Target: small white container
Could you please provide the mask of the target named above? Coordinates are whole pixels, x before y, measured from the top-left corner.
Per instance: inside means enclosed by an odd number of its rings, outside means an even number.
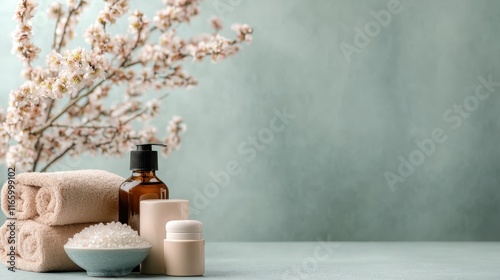
[[[165,274],[169,276],[202,276],[205,271],[205,241],[202,236],[203,226],[200,221],[192,220],[176,220],[170,221],[166,224],[166,238],[164,241]]]

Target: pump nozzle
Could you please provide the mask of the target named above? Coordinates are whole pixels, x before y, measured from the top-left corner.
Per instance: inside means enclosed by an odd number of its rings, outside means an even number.
[[[131,151],[130,158],[130,170],[158,170],[158,156],[157,151],[152,150],[153,145],[164,147],[163,148],[168,146],[161,143],[145,143],[143,144],[136,144],[137,150]]]

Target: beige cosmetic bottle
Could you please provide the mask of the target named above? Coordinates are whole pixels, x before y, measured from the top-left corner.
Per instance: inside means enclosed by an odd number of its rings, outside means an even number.
[[[166,224],[166,238],[164,241],[165,274],[169,276],[202,276],[205,271],[205,242],[202,235],[203,228],[201,222],[193,220],[178,220],[174,221],[171,221]]]
[[[165,275],[164,247],[165,231],[165,224],[170,221],[175,220],[180,220],[189,219],[189,200],[171,199],[167,200],[161,199],[151,199],[149,200],[142,200],[140,203],[140,234],[141,238],[151,243],[152,247],[150,252],[142,263],[140,268],[141,274],[148,274]]]

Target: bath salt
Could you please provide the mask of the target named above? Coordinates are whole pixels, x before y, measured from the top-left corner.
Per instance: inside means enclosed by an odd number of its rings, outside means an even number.
[[[145,241],[139,236],[137,232],[127,225],[119,222],[112,222],[105,225],[102,223],[90,226],[85,228],[68,240],[65,246],[83,248],[127,248],[146,247],[151,246],[149,242]]]

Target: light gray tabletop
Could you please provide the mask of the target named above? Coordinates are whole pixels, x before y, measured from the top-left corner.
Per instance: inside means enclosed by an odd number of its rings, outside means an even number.
[[[448,280],[471,279],[478,280],[485,279],[500,280],[500,242],[420,242],[392,242],[388,243],[374,242],[334,242],[330,243],[314,242],[283,242],[281,243],[207,243],[206,252],[206,273],[203,278],[197,277],[189,278],[183,277],[178,279],[364,279],[379,279],[383,280],[398,279],[444,279]],[[5,266],[0,271],[0,279],[90,279],[85,272],[34,273],[22,271],[10,272]],[[150,276],[135,274],[122,278],[159,279],[167,276]]]

